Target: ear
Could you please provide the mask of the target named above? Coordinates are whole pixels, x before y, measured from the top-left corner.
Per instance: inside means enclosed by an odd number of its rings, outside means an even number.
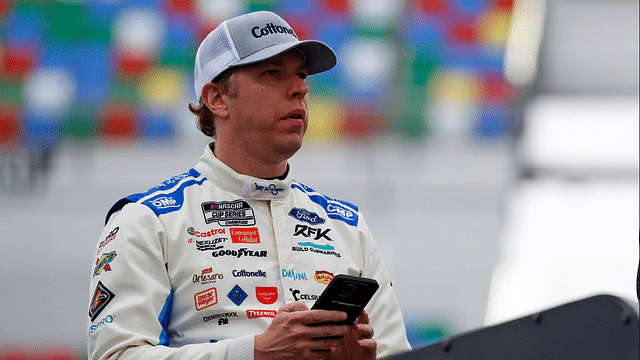
[[[201,95],[204,103],[216,117],[224,118],[228,118],[229,114],[228,103],[227,105],[226,99],[223,95],[222,87],[218,84],[212,82],[208,82],[203,86]]]

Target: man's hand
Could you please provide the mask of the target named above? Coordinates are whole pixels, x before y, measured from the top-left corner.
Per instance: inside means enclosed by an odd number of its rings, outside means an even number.
[[[374,332],[373,328],[369,325],[369,317],[364,309],[350,329],[352,330],[342,339],[342,346],[332,349],[330,360],[366,360],[375,359],[377,355],[377,343],[373,338]]]
[[[344,321],[347,316],[345,312],[324,310],[310,310],[302,300],[282,306],[265,333],[255,336],[254,355],[254,360],[273,359],[329,359],[333,348],[343,346],[343,336],[351,335],[353,331],[351,327],[344,325],[323,325],[309,326],[311,325],[326,322],[335,322]]]

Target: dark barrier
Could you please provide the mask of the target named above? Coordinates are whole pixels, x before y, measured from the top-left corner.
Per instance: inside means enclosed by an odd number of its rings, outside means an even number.
[[[583,360],[624,359],[639,360],[639,327],[638,314],[635,305],[617,297],[608,295],[599,295],[569,303],[525,317],[456,336],[434,344],[403,354],[384,358],[390,360],[445,359],[449,360],[468,359],[478,360],[491,359],[546,360],[575,359]]]

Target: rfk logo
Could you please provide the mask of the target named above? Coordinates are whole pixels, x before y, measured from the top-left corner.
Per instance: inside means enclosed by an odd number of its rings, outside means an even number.
[[[324,230],[319,228],[313,228],[306,225],[297,224],[295,228],[294,236],[313,237],[315,241],[321,239],[319,238],[324,238],[330,241],[334,241],[329,237],[327,235],[331,229]]]

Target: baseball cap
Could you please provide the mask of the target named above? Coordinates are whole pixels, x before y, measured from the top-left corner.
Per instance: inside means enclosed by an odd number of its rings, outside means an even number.
[[[257,62],[270,58],[293,48],[300,50],[305,58],[308,74],[313,75],[333,68],[337,62],[336,55],[330,47],[320,41],[312,40],[306,40],[300,41],[294,31],[288,23],[275,13],[267,11],[257,11],[226,20],[207,35],[198,48],[195,59],[194,76],[194,87],[196,98],[200,98],[202,87],[224,71],[233,67]]]

